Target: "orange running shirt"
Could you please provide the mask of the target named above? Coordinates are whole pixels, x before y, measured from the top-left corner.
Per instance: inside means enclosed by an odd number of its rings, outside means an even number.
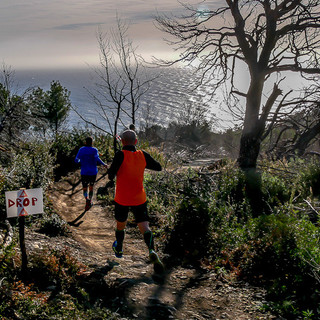
[[[115,200],[118,204],[126,206],[133,206],[140,205],[146,202],[146,194],[143,186],[144,172],[146,165],[146,161],[143,153],[140,149],[134,152],[126,150],[122,150],[124,155],[124,159],[116,175],[117,177],[116,181]]]

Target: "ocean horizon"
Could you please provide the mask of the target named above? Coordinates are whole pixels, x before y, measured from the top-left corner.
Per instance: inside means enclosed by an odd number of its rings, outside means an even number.
[[[210,101],[209,88],[200,88],[194,89],[197,79],[191,70],[187,68],[149,68],[150,77],[160,73],[162,75],[153,81],[151,87],[148,91],[141,99],[140,106],[137,113],[136,120],[137,128],[142,128],[146,123],[167,126],[170,122],[181,120],[183,109],[186,104],[193,105],[201,103],[207,103],[213,109],[212,112],[218,112],[218,107],[216,101]],[[78,127],[85,127],[86,124],[77,113],[81,114],[82,117],[95,124],[100,128],[107,129],[107,122],[101,117],[101,111],[95,103],[89,92],[94,93],[97,76],[93,70],[89,67],[85,68],[56,70],[55,69],[25,70],[15,71],[14,80],[16,86],[20,92],[30,87],[39,87],[45,90],[49,90],[51,81],[57,81],[70,92],[70,98],[73,108],[68,116],[67,123],[67,128]],[[127,117],[124,117],[124,125],[128,126],[131,120]]]

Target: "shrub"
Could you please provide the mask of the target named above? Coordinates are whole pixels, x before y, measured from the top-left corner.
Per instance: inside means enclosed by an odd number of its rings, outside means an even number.
[[[299,192],[300,190],[302,196],[306,198],[307,197],[311,194],[315,195],[316,196],[320,196],[320,165],[319,161],[314,161],[310,163],[304,163],[303,161],[303,165],[299,171],[297,180],[299,185]]]
[[[217,206],[213,204],[212,213],[212,223],[211,227],[213,231],[214,242],[213,246],[215,259],[219,259],[225,250],[236,247],[240,245],[244,242],[246,242],[245,236],[246,228],[246,223],[239,222],[239,218],[238,213],[241,205],[237,205],[233,204],[225,203],[225,205],[221,205]],[[247,206],[247,204],[243,204],[243,211]]]
[[[52,181],[53,176],[54,160],[49,151],[49,145],[45,143],[35,142],[31,143],[25,143],[21,144],[21,148],[16,151],[12,151],[10,162],[8,163],[0,169],[0,191],[4,191],[0,193],[0,218],[5,220],[6,216],[5,195],[5,191],[18,190],[21,188],[42,188],[44,193]]]
[[[51,147],[50,152],[55,158],[55,169],[54,173],[55,177],[55,180],[59,180],[63,176],[67,175],[69,172],[73,171],[80,166],[74,162],[74,160],[80,147],[84,146],[85,138],[88,136],[92,136],[94,140],[94,145],[98,150],[101,154],[102,159],[106,161],[111,159],[112,152],[111,145],[111,138],[103,135],[100,135],[88,130],[78,130],[76,127],[72,132],[68,133],[61,134],[57,136]]]
[[[15,241],[12,241],[10,245],[5,248],[0,247],[0,280],[6,278],[12,279],[10,278],[12,278],[14,274],[15,264],[19,259],[15,246]]]
[[[60,250],[46,249],[36,254],[32,253],[29,257],[29,270],[27,276],[24,280],[19,279],[19,273],[17,273],[16,264],[12,265],[11,271],[15,273],[11,278],[6,271],[5,276],[0,278],[0,313],[3,319],[17,319],[36,320],[41,319],[45,320],[56,319],[79,319],[98,320],[118,319],[121,317],[104,307],[100,307],[98,302],[94,299],[91,305],[90,296],[81,286],[81,278],[86,270],[86,266],[78,262],[70,253],[67,249]]]
[[[172,225],[169,226],[170,232],[165,248],[166,253],[173,254],[176,258],[184,258],[185,262],[194,264],[198,264],[201,258],[208,257],[211,253],[212,243],[211,220],[211,201],[209,181],[205,181],[197,177],[190,177],[185,181],[183,187],[180,191],[182,198],[176,212],[173,214]],[[194,174],[191,170],[188,174]]]
[[[163,205],[163,206],[168,207],[174,205],[173,202],[178,196],[178,192],[183,188],[184,180],[187,179],[188,173],[187,173],[185,178],[183,174],[176,174],[168,172],[163,172],[159,173],[145,173],[144,183],[145,189],[148,196],[148,200],[152,201],[155,196]]]
[[[44,190],[48,187],[52,180],[53,175],[54,161],[53,157],[49,153],[49,147],[47,144],[38,142],[34,142],[22,145],[18,152],[12,152],[12,157],[10,165],[6,169],[5,173],[6,179],[5,187],[6,191],[11,190],[17,190],[21,188],[43,188]]]
[[[224,208],[227,204],[227,207],[231,206],[233,214],[240,221],[246,221],[250,217],[252,213],[252,209],[247,195],[246,184],[246,178],[244,172],[240,170],[234,162],[229,161],[226,166],[222,167],[219,176],[215,179],[216,184],[215,197],[216,204],[215,204],[217,208]]]
[[[6,213],[5,196],[5,191],[6,178],[5,173],[2,167],[0,165],[0,221],[4,218],[6,217]]]
[[[234,272],[240,277],[256,285],[264,285],[267,289],[272,308],[289,318],[295,317],[307,308],[317,314],[317,306],[320,301],[319,265],[320,261],[319,247],[320,235],[319,230],[308,221],[299,219],[292,215],[282,213],[263,216],[250,220],[246,227],[241,227],[234,233],[241,233],[242,241],[229,242],[221,251],[223,258],[217,261],[219,265],[225,267]],[[310,259],[311,255],[313,259],[311,263]]]
[[[292,191],[291,188],[288,188],[288,184],[286,182],[283,178],[267,172],[263,172],[262,175],[262,190],[264,197],[264,199],[268,204],[271,208],[284,204],[284,203],[289,201],[291,196]]]
[[[52,237],[57,236],[67,236],[70,232],[67,223],[56,214],[52,212],[48,212],[50,213],[44,213],[41,218],[40,220],[40,224],[39,231],[40,232]]]
[[[186,258],[191,263],[198,263],[200,259],[209,255],[211,246],[210,231],[210,220],[211,220],[208,208],[207,203],[196,197],[185,197],[183,201],[182,201],[178,210],[174,217],[174,222],[165,251],[168,253],[172,254],[177,258]]]
[[[30,262],[31,266],[30,271],[30,276],[38,287],[43,289],[50,285],[56,285],[58,288],[63,289],[72,290],[73,286],[75,286],[77,277],[81,275],[86,269],[84,265],[80,263],[70,254],[69,250],[65,248],[64,250],[46,249],[41,252],[30,257]],[[37,276],[38,274],[42,275],[41,279]]]

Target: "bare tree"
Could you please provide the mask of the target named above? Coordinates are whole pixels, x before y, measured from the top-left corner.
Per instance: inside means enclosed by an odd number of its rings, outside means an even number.
[[[125,118],[135,125],[137,111],[141,104],[141,98],[149,89],[152,82],[156,77],[148,78],[142,58],[137,54],[136,49],[128,36],[128,25],[117,19],[117,26],[116,30],[112,29],[108,32],[104,32],[100,29],[98,30],[97,37],[100,53],[100,67],[95,70],[99,80],[95,84],[96,88],[94,92],[89,92],[93,100],[98,107],[100,116],[107,122],[108,128],[108,133],[114,137],[114,149],[116,150],[117,146],[118,124],[122,124],[125,128],[124,119]]]
[[[243,125],[238,162],[242,169],[256,168],[257,161],[262,140],[266,137],[266,127],[285,112],[289,100],[289,104],[302,102],[293,98],[294,92],[286,89],[284,80],[292,73],[303,78],[305,82],[312,82],[314,76],[320,74],[320,34],[320,0],[225,0],[225,5],[218,8],[209,8],[214,4],[210,1],[205,9],[197,9],[189,5],[184,5],[188,15],[177,17],[160,16],[155,19],[159,28],[173,37],[170,44],[180,51],[180,58],[174,61],[165,61],[166,65],[181,61],[192,64],[197,63],[197,70],[202,73],[202,82],[207,82],[212,88],[213,92],[223,84],[227,84],[229,96],[234,98],[243,103]],[[240,65],[247,73],[248,87],[241,89],[237,80],[238,72]],[[202,8],[206,5],[206,1],[202,1]]]
[[[266,131],[265,135],[270,134],[269,138],[270,144],[268,152],[270,154],[275,154],[278,158],[296,156],[294,155],[303,156],[320,132],[320,91],[319,84],[315,86],[310,86],[306,91],[303,98],[297,104],[295,101],[291,103],[294,109],[292,112],[270,122]],[[289,101],[286,106],[290,105]]]
[[[315,107],[310,114],[311,115],[303,115],[303,118],[306,119],[305,123],[302,123],[301,127],[299,127],[303,130],[300,130],[298,137],[294,142],[292,149],[289,151],[294,152],[298,155],[301,156],[306,152],[306,150],[317,135],[319,135],[320,131],[320,102],[316,102],[314,106]]]

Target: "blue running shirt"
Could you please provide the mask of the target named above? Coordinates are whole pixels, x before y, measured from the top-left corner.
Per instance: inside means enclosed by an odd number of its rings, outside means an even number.
[[[80,148],[76,157],[75,160],[76,163],[80,163],[81,167],[81,175],[96,175],[98,171],[97,164],[105,165],[105,163],[99,158],[99,154],[97,149],[94,147],[92,147],[85,146]]]

